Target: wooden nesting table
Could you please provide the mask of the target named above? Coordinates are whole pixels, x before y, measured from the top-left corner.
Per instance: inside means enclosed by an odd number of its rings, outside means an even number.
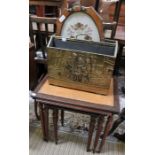
[[[42,126],[43,138],[44,140],[48,141],[48,110],[51,109],[53,110],[54,133],[56,145],[58,141],[58,129],[57,125],[58,119],[58,110],[64,110],[77,112],[90,115],[90,121],[88,137],[87,146],[87,151],[100,152],[102,147],[105,142],[106,137],[111,127],[112,119],[112,115],[118,113],[119,113],[119,99],[117,93],[117,79],[115,78],[114,77],[111,81],[111,86],[109,91],[109,95],[106,96],[77,90],[60,87],[48,84],[48,82],[47,75],[40,83],[34,91],[33,96],[35,99],[39,104],[41,122]],[[109,116],[108,117],[104,131],[103,139],[102,139],[100,144],[98,144],[101,133],[103,130],[103,126],[104,118],[105,116]],[[96,120],[97,122],[97,130],[94,143],[92,150],[91,148],[92,136],[95,128]],[[96,150],[98,145],[99,145],[99,147],[97,151]]]

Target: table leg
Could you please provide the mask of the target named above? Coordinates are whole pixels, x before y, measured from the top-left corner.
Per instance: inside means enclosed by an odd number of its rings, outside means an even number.
[[[34,108],[35,114],[37,119],[40,120],[40,116],[38,114],[38,110],[37,112],[38,107],[38,103],[35,99],[34,101]]]
[[[48,136],[48,131],[49,119],[48,120],[49,114],[49,110],[46,106],[44,109],[44,113],[45,123],[45,129],[46,137],[46,141],[48,141],[49,135]]]
[[[61,125],[64,126],[64,110],[61,110]]]
[[[96,135],[94,145],[93,152],[94,154],[97,146],[98,146],[98,142],[100,137],[100,135],[103,129],[104,116],[99,116],[98,121]]]
[[[87,147],[87,152],[91,151],[90,150],[90,147],[92,139],[93,132],[95,127],[96,120],[95,116],[91,116],[91,118],[89,126],[88,138]]]
[[[105,128],[102,140],[101,141],[98,152],[99,154],[101,151],[102,147],[105,143],[106,138],[110,130],[112,123],[112,116],[111,114],[108,118]]]
[[[55,142],[57,145],[58,141],[58,124],[57,126],[58,122],[58,109],[54,108],[53,111],[53,117],[54,131]]]
[[[47,141],[46,131],[45,127],[46,129],[45,125],[46,127],[45,122],[45,118],[44,113],[43,104],[41,103],[39,103],[40,116],[42,129],[43,137],[44,140]]]

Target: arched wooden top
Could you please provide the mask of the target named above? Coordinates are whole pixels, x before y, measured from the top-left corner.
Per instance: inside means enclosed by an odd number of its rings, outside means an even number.
[[[76,6],[75,8],[67,9],[65,9],[65,10],[60,18],[57,19],[56,24],[57,25],[56,34],[57,36],[61,36],[61,33],[63,25],[68,17],[74,13],[77,12],[81,12],[85,13],[91,17],[95,24],[98,30],[99,36],[100,36],[100,40],[101,42],[104,38],[103,29],[102,19],[101,16],[97,13],[93,7],[82,7]]]

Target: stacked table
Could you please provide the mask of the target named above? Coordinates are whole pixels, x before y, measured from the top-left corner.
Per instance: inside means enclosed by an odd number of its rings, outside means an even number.
[[[119,98],[117,94],[117,88],[118,90],[117,82],[117,78],[112,78],[111,83],[111,84],[108,95],[101,95],[82,91],[71,89],[56,86],[52,85],[49,85],[47,76],[45,76],[45,77],[40,83],[34,91],[33,96],[38,104],[39,102],[40,115],[42,127],[43,137],[44,140],[48,141],[49,138],[48,133],[48,117],[49,109],[53,109],[53,116],[54,130],[55,142],[57,145],[58,141],[58,111],[60,110],[71,111],[85,114],[89,115],[91,119],[90,120],[88,136],[87,147],[87,151],[100,152],[110,129],[112,124],[112,118],[113,114],[115,114],[119,113],[120,109],[119,108]],[[103,127],[104,119],[105,116],[108,117],[104,131],[104,134],[100,144],[99,145],[99,140],[102,130],[103,132]],[[97,129],[95,138],[93,146],[93,148],[91,148],[92,137],[95,129],[96,120],[97,122]]]

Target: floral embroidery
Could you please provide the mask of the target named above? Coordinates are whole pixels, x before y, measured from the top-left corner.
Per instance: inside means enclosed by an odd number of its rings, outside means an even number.
[[[91,27],[89,27],[86,23],[85,25],[79,22],[74,25],[72,25],[67,29],[67,33],[70,38],[73,38],[85,40],[92,40],[92,31]]]

